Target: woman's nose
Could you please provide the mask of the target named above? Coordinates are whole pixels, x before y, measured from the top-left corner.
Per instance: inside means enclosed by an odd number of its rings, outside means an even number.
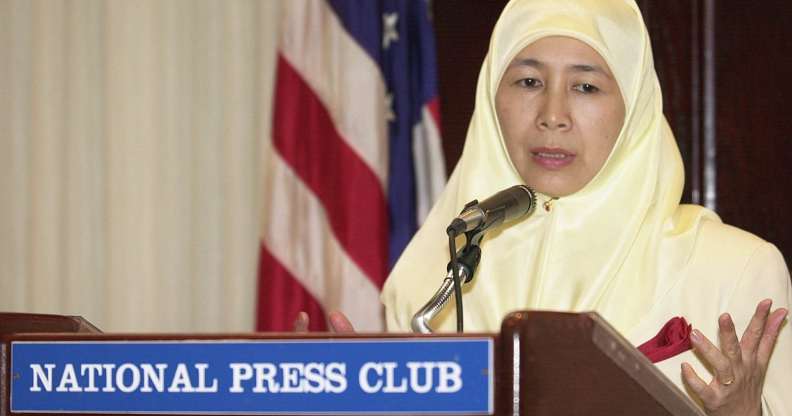
[[[548,90],[543,93],[543,99],[536,119],[537,127],[541,130],[567,130],[572,126],[567,99],[565,92]]]

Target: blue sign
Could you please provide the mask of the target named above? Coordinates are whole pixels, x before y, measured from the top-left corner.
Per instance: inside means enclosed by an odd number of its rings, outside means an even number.
[[[388,339],[340,339],[273,341],[259,340],[124,342],[109,341],[37,342],[13,342],[11,348],[11,412],[147,413],[330,414],[422,413],[427,414],[493,414],[493,343],[491,339],[418,338]]]

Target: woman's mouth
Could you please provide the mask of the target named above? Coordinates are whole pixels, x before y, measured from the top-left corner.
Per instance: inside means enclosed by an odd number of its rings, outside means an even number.
[[[535,163],[544,168],[551,170],[557,170],[567,166],[573,162],[576,156],[574,153],[560,148],[535,148],[531,149],[532,159]]]

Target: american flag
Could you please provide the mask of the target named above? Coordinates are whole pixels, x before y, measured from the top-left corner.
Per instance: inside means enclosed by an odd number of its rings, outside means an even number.
[[[382,312],[378,296],[388,272],[409,241],[443,187],[445,174],[439,131],[434,45],[427,0],[299,0],[283,2],[281,38],[278,49],[271,146],[265,146],[264,200],[259,275],[257,330],[289,331],[299,311],[309,312],[311,330],[326,330],[325,313],[336,309],[344,312],[361,332],[383,330]]]

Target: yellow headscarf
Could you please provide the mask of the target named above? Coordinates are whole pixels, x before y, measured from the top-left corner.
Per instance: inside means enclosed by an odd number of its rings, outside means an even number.
[[[382,292],[389,330],[409,330],[410,318],[436,290],[445,275],[449,256],[445,228],[470,199],[483,199],[500,190],[523,182],[509,158],[495,111],[495,97],[501,77],[513,58],[527,45],[546,36],[568,36],[588,44],[604,58],[617,81],[625,101],[625,123],[610,156],[601,170],[582,190],[554,201],[549,212],[539,206],[529,218],[490,231],[482,243],[482,258],[473,282],[464,289],[465,331],[497,331],[504,315],[511,311],[525,309],[576,311],[596,310],[623,333],[634,327],[663,293],[669,289],[682,266],[687,263],[702,217],[716,215],[698,206],[679,206],[685,176],[677,145],[662,112],[662,97],[653,63],[649,38],[638,7],[632,0],[514,0],[507,5],[495,27],[478,80],[475,107],[464,150],[443,194],[395,267]],[[431,324],[439,330],[454,331],[453,313],[444,313]]]

